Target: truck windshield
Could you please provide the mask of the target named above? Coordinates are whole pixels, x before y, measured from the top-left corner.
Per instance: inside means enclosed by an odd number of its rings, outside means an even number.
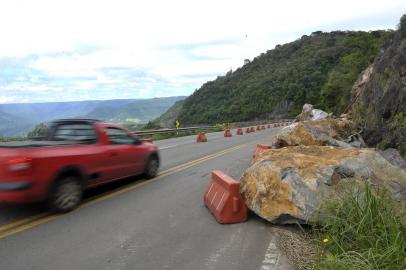
[[[62,140],[77,141],[92,142],[96,142],[97,138],[96,133],[93,126],[89,124],[61,124],[56,126],[54,131],[53,138],[55,140]]]

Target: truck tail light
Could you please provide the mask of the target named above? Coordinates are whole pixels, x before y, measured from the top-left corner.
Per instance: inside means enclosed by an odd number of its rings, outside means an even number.
[[[12,171],[23,171],[28,170],[32,168],[32,164],[33,160],[34,159],[25,157],[23,158],[16,158],[8,161],[8,168]]]

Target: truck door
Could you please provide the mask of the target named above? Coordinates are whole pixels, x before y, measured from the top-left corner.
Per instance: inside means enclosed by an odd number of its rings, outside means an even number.
[[[143,162],[144,158],[140,156],[140,154],[137,148],[139,146],[135,142],[135,138],[134,138],[124,130],[114,127],[105,127],[105,131],[109,141],[109,143],[106,148],[106,153],[108,160],[109,166],[111,170],[111,180],[125,177],[134,175],[140,172],[141,167],[143,166]]]

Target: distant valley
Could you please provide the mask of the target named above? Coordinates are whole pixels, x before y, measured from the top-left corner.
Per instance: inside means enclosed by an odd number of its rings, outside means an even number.
[[[55,119],[68,118],[89,118],[120,123],[130,122],[133,123],[145,123],[156,118],[166,111],[176,102],[186,98],[182,96],[176,97],[157,98],[147,99],[124,99],[97,101],[58,102],[44,103],[0,104],[0,136],[16,136],[23,135],[29,131],[39,123],[51,121]]]

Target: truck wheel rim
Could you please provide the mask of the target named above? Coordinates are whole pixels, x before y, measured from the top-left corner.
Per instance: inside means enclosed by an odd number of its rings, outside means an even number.
[[[82,194],[82,190],[81,186],[77,183],[73,182],[69,182],[59,186],[55,195],[55,203],[58,208],[63,209],[69,209],[74,207],[80,202]]]

